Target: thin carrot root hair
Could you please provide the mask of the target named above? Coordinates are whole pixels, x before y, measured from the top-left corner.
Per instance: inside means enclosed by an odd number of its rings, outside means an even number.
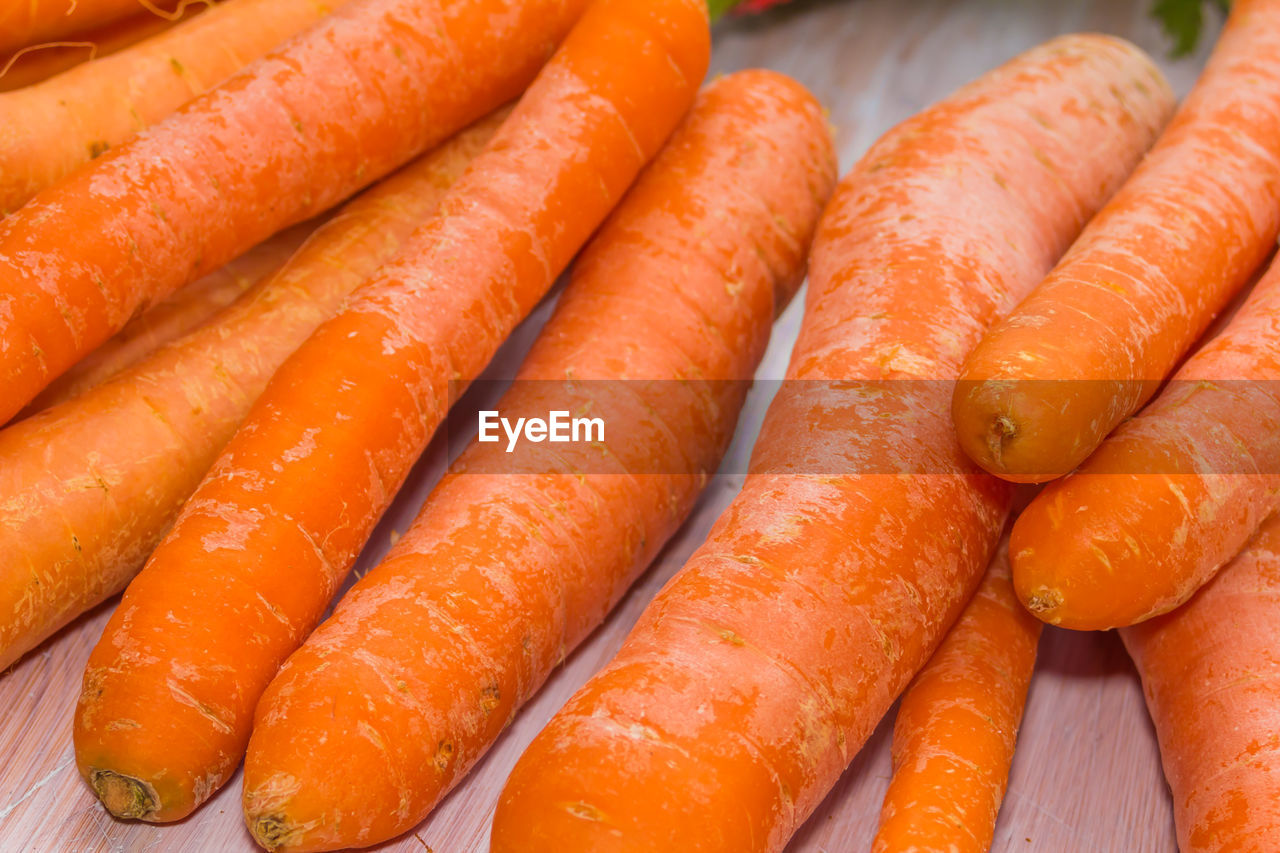
[[[216,0],[181,0],[173,11],[167,11],[150,0],[138,0],[139,5],[147,12],[169,21],[178,21],[185,15],[188,8],[194,5],[201,4],[208,6],[216,5]]]
[[[12,53],[0,70],[0,79],[4,78],[9,72],[15,63],[23,56],[33,52],[53,48],[67,48],[84,47],[89,49],[90,55],[86,60],[90,61],[96,57],[98,44],[93,41],[56,41],[26,46]]]

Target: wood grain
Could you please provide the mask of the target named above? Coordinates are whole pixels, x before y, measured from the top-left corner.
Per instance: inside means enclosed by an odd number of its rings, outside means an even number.
[[[729,20],[716,33],[714,73],[764,65],[790,74],[809,86],[831,111],[844,170],[885,130],[983,71],[1056,34],[1088,30],[1124,35],[1160,58],[1168,45],[1145,13],[1150,0],[814,0],[758,20]],[[994,851],[1164,853],[1175,849],[1170,804],[1136,676],[1113,634],[1073,634],[1049,628],[1045,633],[1008,794],[997,829]],[[74,623],[0,678],[0,851],[255,851],[240,819],[238,778],[188,821],[164,827],[117,822],[102,811],[76,774],[71,754],[69,721],[86,658],[114,601]],[[382,847],[386,850],[468,853],[487,850],[487,828],[497,791],[524,746],[572,692],[612,655],[648,600],[684,561],[737,490],[737,476],[717,477],[695,515],[608,621],[559,669],[477,768],[414,833]],[[789,848],[789,853],[861,851],[869,848],[889,771],[889,720],[885,721]],[[382,557],[393,530],[404,529],[442,469],[451,443],[442,436],[433,444],[362,556],[358,572]],[[759,376],[780,378],[800,321],[799,298],[780,320]],[[766,405],[764,386],[750,400],[725,469],[741,471]],[[544,303],[494,360],[490,377],[509,376],[549,311]],[[1193,58],[1163,64],[1178,92],[1188,90],[1209,48],[1206,42]]]

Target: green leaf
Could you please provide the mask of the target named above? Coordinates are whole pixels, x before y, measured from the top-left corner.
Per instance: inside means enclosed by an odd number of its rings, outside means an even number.
[[[1202,0],[1157,0],[1150,12],[1162,25],[1166,33],[1174,42],[1171,52],[1174,57],[1184,56],[1192,52],[1197,44],[1203,23]]]
[[[1166,33],[1174,42],[1171,54],[1175,57],[1185,56],[1193,51],[1198,44],[1204,22],[1203,3],[1208,2],[1223,12],[1228,12],[1232,0],[1156,0],[1151,10],[1151,15],[1160,21]]]
[[[716,21],[738,4],[742,0],[707,0],[709,11],[711,21]]]

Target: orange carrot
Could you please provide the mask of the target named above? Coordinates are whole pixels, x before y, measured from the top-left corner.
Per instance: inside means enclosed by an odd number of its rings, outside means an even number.
[[[110,55],[166,30],[178,23],[204,11],[212,5],[213,0],[199,0],[184,6],[177,14],[169,17],[143,12],[84,33],[79,33],[66,40],[30,45],[0,58],[0,92],[9,91],[37,83],[84,62]]]
[[[1069,473],[1087,457],[1121,421],[1139,410],[1274,247],[1280,228],[1280,23],[1280,0],[1236,0],[1226,27],[1204,73],[1155,147],[1114,199],[1099,214],[1043,283],[1011,314],[995,326],[968,358],[953,400],[953,415],[963,449],[984,469],[1015,482],[1043,482]]]
[[[401,254],[361,287],[342,312],[324,324],[283,364],[128,592],[90,658],[74,729],[78,766],[107,808],[116,815],[164,822],[186,816],[230,776],[245,751],[255,703],[281,664],[313,629],[371,531],[448,408],[451,381],[470,382],[515,325],[538,301],[690,107],[708,62],[709,32],[703,0],[602,0],[591,5],[495,137],[441,204],[441,213],[416,231]]]
[[[1183,607],[1120,633],[1142,679],[1147,705],[1156,730],[1165,774],[1172,792],[1179,849],[1184,853],[1274,850],[1280,837],[1280,659],[1275,651],[1280,647],[1280,516],[1268,520],[1245,549]]]
[[[165,117],[314,23],[349,0],[229,0],[186,23],[124,51],[80,65],[38,85],[0,95],[0,215],[18,209],[36,193]]]
[[[151,14],[163,18],[181,4],[175,0],[11,0],[0,5],[0,52],[9,52],[27,45],[73,36],[146,10]]]
[[[166,119],[48,189],[0,223],[0,405],[0,422],[6,421],[49,382],[121,328],[136,311],[219,266],[283,227],[312,217],[519,94],[578,15],[585,0],[533,0],[515,5],[498,0],[364,0],[344,7]]]
[[[1039,280],[1151,142],[1173,103],[1157,69],[1136,47],[1106,37],[1077,36],[1057,40],[1004,65],[880,139],[840,185],[820,224],[814,246],[805,318],[783,386],[767,414],[745,485],[703,545],[649,606],[616,658],[569,701],[523,754],[500,797],[490,842],[493,853],[581,850],[777,852],[812,811],[970,598],[997,544],[1009,502],[1009,486],[969,465],[955,441],[946,405],[962,359],[990,323]]]
[[[213,317],[255,283],[283,266],[318,224],[309,222],[287,229],[198,281],[186,286],[156,306],[130,322],[115,336],[44,389],[23,412],[29,415],[79,395],[145,358],[165,344],[183,337]]]
[[[1226,328],[1185,363],[1154,403],[1114,432],[1076,474],[1048,485],[1020,517],[1013,534],[1014,576],[1018,594],[1030,611],[1047,622],[1077,629],[1102,629],[1133,624],[1172,609],[1185,601],[1240,550],[1264,519],[1280,508],[1280,266],[1274,263]]]
[[[953,853],[986,853],[992,845],[997,815],[1005,792],[1017,736],[1036,657],[1036,648],[1042,625],[1022,608],[1012,589],[1006,539],[999,549],[976,594],[902,697],[894,727],[892,750],[893,774],[884,803],[872,853],[900,853],[904,851],[949,851]]]
[[[416,226],[432,214],[450,184],[496,131],[498,116],[480,123],[353,200],[317,231],[282,270],[260,283],[202,329],[162,349],[104,385],[0,432],[0,551],[10,556],[0,568],[0,667],[5,666],[73,617],[122,589],[152,551],[276,369],[379,265],[393,256]]]
[[[539,474],[477,474],[511,469],[502,446],[475,444],[431,496],[417,520],[385,561],[358,582],[328,621],[289,660],[259,702],[245,767],[245,819],[258,842],[269,849],[300,851],[366,846],[393,837],[416,825],[481,756],[563,656],[597,625],[686,517],[729,442],[750,376],[763,353],[772,319],[800,282],[810,238],[835,178],[835,156],[821,107],[801,86],[773,72],[755,71],[722,78],[701,95],[692,113],[592,243],[517,378],[517,386],[496,407],[502,412],[584,411],[603,416],[610,457],[589,443],[540,447],[555,459]]]

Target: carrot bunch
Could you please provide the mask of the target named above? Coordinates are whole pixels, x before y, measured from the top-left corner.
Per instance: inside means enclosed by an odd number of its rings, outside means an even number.
[[[0,95],[0,215],[17,210],[36,193],[163,118],[341,6],[347,0],[225,0],[216,7],[157,36],[83,64],[36,85]]]
[[[373,844],[414,826],[484,752],[559,661],[594,628],[689,513],[730,439],[751,373],[763,352],[773,318],[800,282],[811,234],[835,178],[835,157],[820,106],[799,85],[771,72],[742,72],[716,81],[578,261],[571,282],[517,377],[515,388],[497,406],[505,412],[569,409],[606,415],[608,455],[592,444],[539,445],[545,473],[503,473],[513,464],[500,446],[474,444],[429,498],[418,518],[385,561],[358,581],[334,613],[289,660],[259,702],[245,766],[244,814],[253,834],[267,849],[318,850]],[[380,767],[376,782],[362,768]]]
[[[1142,677],[1186,851],[1263,848],[1279,836],[1271,655],[1280,547],[1280,261],[1259,275],[1280,234],[1280,0],[1238,0],[1203,76],[1179,109],[1149,56],[1107,36],[1063,36],[1013,59],[885,134],[840,182],[822,107],[801,85],[771,71],[738,72],[702,88],[716,15],[772,7],[772,0],[147,0],[25,0],[0,7],[0,63],[41,44],[90,40],[108,54],[82,62],[52,51],[0,90],[0,670],[105,598],[125,592],[86,664],[72,728],[77,771],[113,817],[159,822],[185,819],[245,765],[242,805],[251,837],[268,850],[313,851],[379,844],[415,827],[467,775],[569,652],[597,627],[688,517],[728,446],[775,317],[811,271],[802,328],[738,493],[699,548],[651,602],[614,659],[575,693],[521,755],[495,806],[492,852],[780,853],[898,699],[892,771],[873,851],[986,851],[993,840],[1044,622],[1082,630],[1118,627]],[[399,543],[323,618],[361,550],[456,399],[580,253],[564,294],[498,409],[510,417],[566,411],[601,423],[598,439],[522,446],[472,442],[436,487]],[[1014,483],[1045,484],[1013,522]],[[1231,304],[1241,307],[1197,352],[1196,343]]]
[[[1040,286],[988,334],[968,358],[952,404],[960,443],[982,467],[1010,480],[1052,481],[1020,517],[1011,534],[1014,583],[1023,604],[1044,621],[1074,629],[1102,629],[1133,624],[1178,607],[1235,555],[1264,519],[1280,507],[1280,360],[1280,270],[1264,276],[1243,308],[1217,337],[1189,358],[1151,405],[1133,416],[1156,392],[1216,315],[1258,272],[1280,229],[1280,1],[1239,0],[1207,68],[1150,154]]]
[[[1037,283],[1153,140],[1172,107],[1172,96],[1151,61],[1129,44],[1101,37],[1070,37],[1025,54],[900,126],[878,142],[842,182],[822,219],[814,245],[805,317],[783,387],[770,409],[753,455],[751,476],[701,547],[650,604],[617,656],[567,703],[523,753],[499,799],[490,842],[494,853],[582,850],[778,851],[821,800],[875,724],[926,661],[974,591],[997,543],[1009,504],[1009,488],[965,462],[948,419],[949,382],[987,326]]]
[[[1153,404],[1119,427],[1075,474],[1049,484],[1021,515],[1013,531],[1014,580],[1023,603],[1042,620],[1069,628],[1102,629],[1133,624],[1166,612],[1186,601],[1243,547],[1264,519],[1280,508],[1280,267],[1273,264],[1225,329],[1188,360]]]
[[[0,547],[11,557],[0,569],[0,666],[5,666],[70,619],[122,589],[147,558],[278,367],[379,266],[393,257],[416,227],[432,215],[446,190],[495,133],[501,114],[481,122],[354,199],[317,230],[293,256],[205,326],[161,349],[104,383],[0,432]]]
[[[339,10],[172,115],[45,190],[0,223],[0,377],[0,423],[8,420],[46,385],[122,327],[140,309],[228,261],[287,225],[309,219],[519,94],[581,11],[583,0],[535,0],[511,6],[499,0],[363,0]],[[207,13],[189,22],[196,27],[210,20]]]
[[[107,808],[117,816],[169,822],[187,815],[227,780],[245,751],[256,701],[284,660],[314,628],[370,532],[447,410],[452,382],[474,379],[512,328],[543,295],[688,110],[708,64],[709,36],[706,11],[699,0],[603,0],[590,6],[499,131],[441,202],[438,214],[416,229],[400,252],[353,293],[343,310],[320,326],[281,366],[126,594],[89,659],[73,728],[78,768]],[[535,28],[539,10],[525,4],[501,17],[504,26]],[[383,0],[348,7],[362,13]],[[466,14],[471,2],[448,7]]]
[[[1088,457],[1114,428],[1151,398],[1182,357],[1271,252],[1280,233],[1280,43],[1280,1],[1236,0],[1226,27],[1202,76],[1146,159],[1035,291],[988,333],[968,358],[952,404],[956,429],[965,452],[986,470],[1014,481],[1043,482],[1069,473]],[[1015,546],[1015,577],[1021,572]]]

